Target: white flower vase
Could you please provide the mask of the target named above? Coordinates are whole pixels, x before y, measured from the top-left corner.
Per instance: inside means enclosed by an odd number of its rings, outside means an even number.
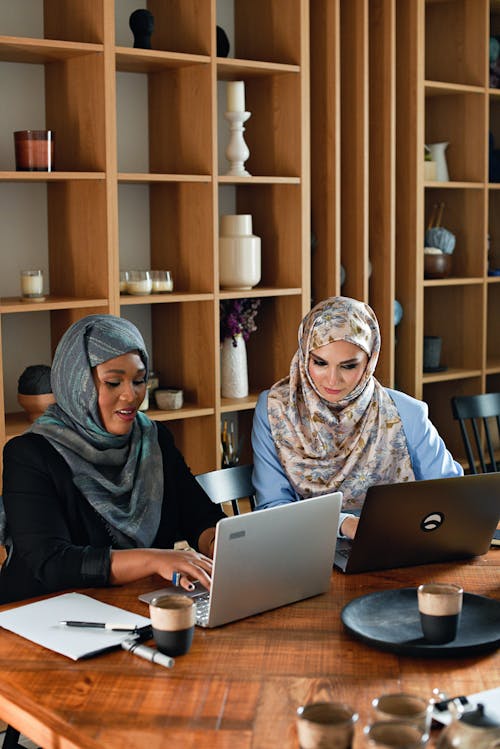
[[[248,380],[247,357],[245,340],[241,334],[235,335],[236,346],[233,345],[233,340],[231,337],[225,338],[222,344],[221,355],[221,391],[222,397],[231,398],[243,398],[248,396]]]

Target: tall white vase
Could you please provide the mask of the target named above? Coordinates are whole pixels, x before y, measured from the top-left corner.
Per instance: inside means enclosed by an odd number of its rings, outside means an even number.
[[[248,214],[239,215],[221,215],[220,220],[219,253],[219,282],[221,288],[239,290],[249,289],[258,284],[261,278],[261,238],[252,234],[252,216]]]
[[[242,334],[235,335],[236,346],[233,345],[233,341],[231,337],[225,338],[222,344],[221,357],[221,393],[223,397],[232,398],[243,398],[248,396],[248,375],[246,345]]]
[[[436,163],[436,180],[442,182],[449,181],[449,176],[445,151],[449,143],[446,142],[429,144],[428,147],[431,153],[432,160]]]

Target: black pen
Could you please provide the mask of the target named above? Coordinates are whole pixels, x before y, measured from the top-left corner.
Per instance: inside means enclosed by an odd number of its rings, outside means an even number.
[[[127,625],[115,623],[92,622],[80,621],[69,621],[61,621],[58,623],[62,626],[84,628],[96,628],[119,632],[135,632],[141,628],[136,625]]]

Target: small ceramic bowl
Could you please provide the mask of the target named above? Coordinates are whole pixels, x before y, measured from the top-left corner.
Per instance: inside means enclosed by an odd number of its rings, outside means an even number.
[[[157,406],[160,410],[165,410],[180,409],[183,404],[183,391],[179,389],[168,388],[166,389],[155,389],[154,395]]]
[[[18,393],[17,398],[18,402],[26,412],[30,421],[33,422],[46,411],[49,405],[55,403],[55,398],[53,393],[33,394],[26,394]]]
[[[436,254],[424,254],[424,277],[428,279],[446,278],[451,274],[452,260],[452,256],[443,252]]]

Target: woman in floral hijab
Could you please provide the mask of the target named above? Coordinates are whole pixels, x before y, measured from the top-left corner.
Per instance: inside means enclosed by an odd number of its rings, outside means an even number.
[[[343,510],[360,511],[369,485],[462,474],[462,468],[454,462],[427,416],[427,405],[401,393],[384,388],[374,376],[380,349],[380,331],[374,312],[367,304],[345,297],[332,297],[320,303],[307,314],[299,328],[299,347],[292,360],[289,375],[260,396],[255,415],[252,439],[254,451],[254,480],[259,508],[339,490],[343,492]],[[356,522],[345,513],[341,515],[342,532],[354,536]]]

